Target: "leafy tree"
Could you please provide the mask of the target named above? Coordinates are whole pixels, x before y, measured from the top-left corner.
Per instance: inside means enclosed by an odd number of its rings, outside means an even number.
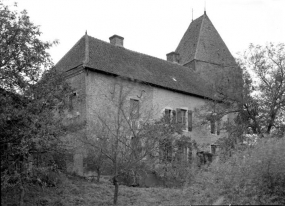
[[[18,92],[23,92],[27,90],[30,85],[34,85],[40,78],[43,71],[42,67],[47,68],[52,66],[52,62],[49,54],[47,51],[51,46],[57,43],[57,41],[51,42],[45,42],[39,39],[41,33],[39,27],[33,24],[25,10],[19,13],[16,11],[12,11],[9,7],[4,5],[1,0],[0,5],[0,21],[1,25],[0,36],[0,54],[1,58],[0,67],[0,86],[7,91]]]
[[[256,134],[260,137],[269,136],[275,136],[284,137],[285,125],[285,72],[285,45],[281,43],[275,45],[271,43],[266,46],[254,45],[250,45],[248,50],[243,53],[237,60],[238,65],[243,76],[239,76],[233,71],[225,75],[221,76],[221,81],[217,82],[213,89],[214,99],[210,100],[197,112],[200,120],[199,125],[212,122],[214,126],[226,131],[228,135],[217,142],[220,146],[222,155],[221,158],[227,158],[233,154],[233,151],[245,149],[243,143],[246,139],[245,133]],[[236,87],[235,91],[229,90],[224,86],[224,82],[232,82],[226,79],[237,79],[233,83]],[[229,121],[219,122],[226,114]]]
[[[21,199],[20,204],[23,204],[23,200],[26,188],[26,184],[31,181],[34,172],[44,167],[51,166],[42,161],[36,161],[37,157],[42,156],[52,156],[52,154],[61,150],[59,137],[64,131],[59,113],[65,108],[64,99],[64,94],[69,91],[69,86],[64,82],[64,77],[52,69],[48,70],[53,65],[50,56],[47,51],[54,43],[45,42],[39,39],[41,33],[38,26],[35,26],[30,20],[26,11],[18,12],[11,10],[0,1],[0,20],[1,23],[0,38],[0,114],[1,158],[1,191],[10,186],[16,186],[21,189]]]
[[[253,133],[261,135],[265,134],[269,134],[273,132],[284,136],[285,118],[284,120],[285,107],[285,45],[282,43],[275,45],[271,43],[266,46],[254,45],[250,45],[248,50],[243,53],[237,61],[243,73],[242,78],[244,84],[239,86],[243,89],[241,90],[236,89],[235,93],[240,93],[241,97],[234,95],[227,95],[227,93],[219,89],[223,85],[215,87],[215,101],[211,101],[202,109],[209,111],[208,114],[213,116],[214,115],[219,118],[227,114],[236,113],[236,122],[238,125],[242,125],[242,132],[248,129],[251,129]]]
[[[282,43],[275,45],[271,43],[266,46],[254,45],[250,44],[249,48],[239,60],[239,62],[243,70],[248,70],[252,72],[252,76],[245,71],[244,79],[245,85],[244,89],[243,118],[246,118],[250,127],[254,133],[261,134],[269,134],[273,132],[277,133],[284,134],[285,118],[284,120],[285,108],[285,45]]]

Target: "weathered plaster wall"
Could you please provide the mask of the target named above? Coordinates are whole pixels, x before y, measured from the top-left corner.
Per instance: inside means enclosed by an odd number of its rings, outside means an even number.
[[[205,104],[207,100],[201,98],[180,93],[164,89],[158,88],[154,88],[153,99],[154,108],[156,108],[159,112],[155,118],[160,118],[163,114],[165,108],[169,109],[176,110],[177,108],[189,110],[193,110],[193,131],[191,132],[185,131],[184,134],[189,136],[199,144],[201,149],[209,150],[209,145],[214,143],[217,139],[225,135],[222,131],[221,135],[211,134],[210,124],[205,125],[201,126],[197,117],[197,114],[194,109],[198,109]],[[226,117],[222,120],[226,121]]]
[[[86,119],[86,75],[85,70],[81,67],[70,70],[67,74],[67,80],[72,88],[72,93],[67,95],[68,101],[71,107],[70,109],[66,111],[66,117],[65,122],[69,125],[71,130],[77,130],[70,133],[64,137],[64,141],[70,150],[70,152],[74,154],[73,157],[73,161],[67,161],[67,168],[69,172],[74,172],[80,175],[83,175],[83,158],[86,154],[84,146],[81,141],[79,137],[83,136],[85,134],[85,130],[84,126]]]
[[[152,114],[152,110],[153,88],[150,86],[144,84],[138,83],[125,79],[123,79],[113,76],[95,72],[88,72],[87,78],[86,98],[87,114],[86,118],[88,123],[93,122],[99,117],[105,117],[109,115],[113,115],[117,110],[117,105],[120,101],[123,105],[126,115],[129,111],[130,99],[134,99],[139,100],[140,104],[140,112],[143,114],[148,113]],[[119,102],[119,98],[120,92],[122,98]]]
[[[130,98],[140,100],[140,111],[143,118],[157,119],[163,116],[164,109],[174,109],[179,108],[193,111],[193,132],[184,131],[185,135],[189,136],[199,144],[201,149],[205,150],[209,150],[209,145],[213,143],[219,138],[223,136],[223,134],[219,135],[211,134],[209,125],[201,126],[195,116],[195,109],[200,107],[205,104],[205,99],[172,91],[166,89],[155,87],[105,74],[92,71],[87,71],[83,70],[72,75],[68,80],[77,93],[76,101],[74,103],[70,118],[70,122],[75,123],[82,123],[86,122],[86,127],[79,129],[76,133],[68,135],[67,140],[73,142],[74,146],[74,153],[73,164],[69,165],[71,171],[75,172],[80,175],[84,175],[83,159],[87,154],[86,146],[79,140],[83,137],[92,135],[96,129],[96,124],[98,121],[98,117],[114,119],[114,115],[116,115],[116,104],[118,104],[118,97],[121,91],[122,96],[124,96],[123,104],[127,115],[129,114]]]

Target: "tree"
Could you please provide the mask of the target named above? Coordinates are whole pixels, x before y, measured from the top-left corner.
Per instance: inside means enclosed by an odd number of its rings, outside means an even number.
[[[270,134],[277,136],[284,136],[285,121],[284,117],[285,109],[285,77],[284,73],[285,59],[285,49],[282,43],[275,45],[272,43],[266,46],[250,45],[248,50],[243,53],[237,60],[238,66],[236,71],[226,72],[221,76],[221,80],[216,83],[212,88],[213,98],[207,102],[204,106],[199,109],[198,114],[200,121],[198,124],[207,124],[210,122],[216,128],[226,131],[228,135],[224,138],[220,138],[218,142],[223,154],[222,156],[227,158],[235,150],[245,148],[241,145],[246,139],[245,133],[256,134],[261,138]],[[225,84],[227,82],[234,85],[234,90],[229,89]],[[227,117],[229,121],[220,122],[221,119]],[[237,71],[242,71],[242,77]]]
[[[272,130],[276,134],[284,134],[285,118],[284,120],[285,104],[285,45],[281,43],[276,45],[271,43],[266,46],[255,45],[251,44],[248,50],[243,53],[237,61],[243,73],[242,77],[243,83],[240,87],[239,91],[238,87],[232,96],[222,90],[225,90],[222,82],[217,85],[213,91],[216,94],[214,100],[209,102],[203,109],[208,110],[208,114],[214,114],[219,118],[227,114],[235,113],[238,125],[242,125],[243,131],[251,129],[253,133],[261,135],[272,133]],[[237,94],[240,93],[240,98]],[[232,76],[232,74],[227,75]]]
[[[0,114],[1,158],[1,191],[10,186],[19,186],[21,190],[21,199],[20,204],[23,204],[26,184],[30,181],[33,176],[33,172],[43,168],[47,168],[48,164],[42,161],[36,162],[36,156],[50,156],[54,153],[62,149],[60,143],[59,138],[65,131],[59,114],[65,107],[64,101],[65,95],[69,90],[69,86],[66,84],[63,76],[53,69],[48,69],[52,67],[52,62],[50,56],[46,51],[55,43],[44,42],[39,39],[41,33],[38,26],[35,26],[30,20],[26,11],[19,13],[15,11],[11,11],[9,7],[0,2],[0,20],[1,24],[0,51]]]
[[[47,68],[52,67],[52,62],[49,54],[47,51],[50,47],[57,43],[57,41],[51,42],[45,42],[39,39],[41,34],[39,27],[33,24],[25,10],[19,13],[16,11],[11,11],[9,7],[4,5],[1,0],[0,5],[0,21],[1,25],[0,36],[0,53],[1,59],[0,66],[1,70],[0,74],[1,84],[0,86],[7,91],[18,92],[23,92],[40,80],[43,71],[42,67]]]
[[[244,79],[245,85],[244,91],[243,114],[249,121],[249,125],[255,133],[262,134],[269,134],[273,131],[277,133],[284,133],[285,119],[284,120],[285,108],[285,45],[282,43],[275,45],[271,43],[266,46],[254,45],[250,44],[249,48],[239,60],[241,67],[245,70],[251,70],[253,78],[245,71]]]

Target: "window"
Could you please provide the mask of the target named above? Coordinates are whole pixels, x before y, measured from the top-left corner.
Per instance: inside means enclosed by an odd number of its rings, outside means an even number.
[[[221,120],[218,120],[217,123],[217,135],[220,135],[221,124]]]
[[[69,111],[72,111],[74,107],[76,99],[76,98],[78,95],[77,91],[75,91],[71,93],[68,95],[68,107]]]
[[[134,99],[130,99],[130,118],[133,119],[138,119],[139,117],[139,100]]]
[[[175,122],[176,120],[176,111],[174,109],[172,112],[172,117]]]
[[[216,153],[216,150],[217,146],[215,145],[211,145],[211,149],[210,147],[211,151],[211,153],[214,154]]]
[[[169,123],[171,119],[171,109],[165,109],[165,113],[164,113],[166,121]]]
[[[159,144],[160,150],[160,160],[163,162],[171,162],[172,160],[172,144],[170,140],[168,139],[163,139],[162,141],[161,139]]]
[[[216,118],[210,118],[209,121],[210,122],[210,126],[211,134],[215,134],[220,135],[221,127],[222,120],[221,119],[217,120]]]
[[[214,119],[212,119],[210,120],[211,128],[211,134],[215,134],[215,123]]]
[[[187,125],[186,121],[187,120],[186,118],[186,114],[187,110],[181,109],[177,109],[177,122],[183,125],[182,126],[182,127],[185,131],[186,129],[186,123]]]

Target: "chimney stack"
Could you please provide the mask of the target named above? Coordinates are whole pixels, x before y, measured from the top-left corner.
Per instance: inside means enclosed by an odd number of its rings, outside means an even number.
[[[171,52],[165,55],[167,56],[167,61],[174,63],[177,63],[178,65],[180,57],[179,53],[175,52]]]
[[[116,35],[114,35],[109,38],[110,42],[110,44],[117,46],[123,47],[123,42],[124,38],[120,36]]]

